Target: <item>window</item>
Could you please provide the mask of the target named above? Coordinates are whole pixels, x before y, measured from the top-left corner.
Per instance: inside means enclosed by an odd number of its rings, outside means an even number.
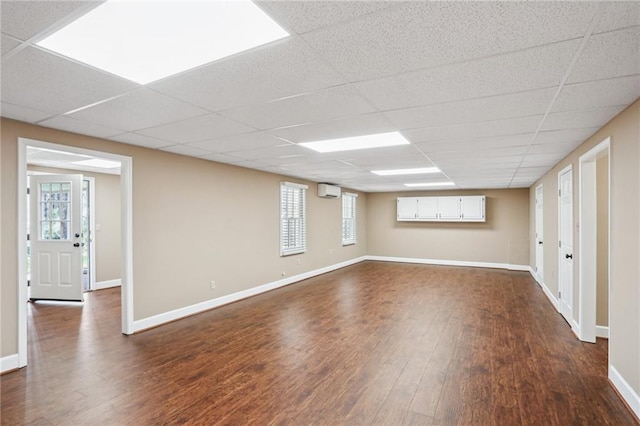
[[[343,193],[342,198],[342,244],[345,245],[356,244],[356,202],[357,194],[349,193]]]
[[[303,185],[287,182],[281,183],[280,196],[281,225],[280,230],[280,255],[284,256],[306,252],[306,195],[307,185]]]

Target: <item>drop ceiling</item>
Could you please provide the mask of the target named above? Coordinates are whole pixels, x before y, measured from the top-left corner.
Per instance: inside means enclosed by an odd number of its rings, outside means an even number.
[[[640,96],[640,2],[486,2],[260,1],[259,6],[292,36],[143,86],[41,49],[35,43],[97,6],[100,2],[46,1],[1,1],[2,80],[2,116],[43,126],[318,182],[331,182],[366,192],[407,190],[403,183],[452,180],[457,188],[526,188]],[[400,130],[411,145],[321,154],[298,145],[304,142]],[[371,170],[435,167],[443,172],[437,175],[377,176]]]

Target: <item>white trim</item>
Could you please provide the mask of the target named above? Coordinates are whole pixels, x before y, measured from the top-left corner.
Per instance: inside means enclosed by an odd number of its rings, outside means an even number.
[[[572,211],[571,218],[571,228],[575,226],[574,214],[575,214],[574,198],[575,196],[573,188],[575,185],[573,170],[573,165],[569,164],[557,173],[557,187],[558,191],[557,200],[557,220],[558,227],[557,231],[558,251],[557,257],[558,261],[558,291],[560,295],[561,281],[561,273],[562,257],[561,242],[560,238],[561,234],[562,219],[561,192],[561,176],[568,172],[571,172],[572,197],[571,202]],[[561,308],[560,301],[556,298],[556,303],[557,309],[564,318],[569,322],[573,321],[574,313],[573,304],[574,306],[575,278],[575,262],[579,260],[575,255],[575,233],[571,232],[572,238],[571,245],[574,252],[573,254],[571,281],[570,285],[571,289],[570,299],[571,305],[567,316],[565,316]]]
[[[613,365],[609,364],[609,370],[608,377],[611,383],[631,409],[636,416],[640,418],[640,397],[616,369]]]
[[[9,372],[7,371],[15,370],[21,367],[20,364],[20,358],[18,354],[13,354],[0,358],[0,373]]]
[[[115,287],[120,286],[121,286],[123,280],[119,279],[112,279],[114,280],[110,280],[98,282],[95,283],[94,290],[98,290]]]
[[[609,337],[609,327],[607,326],[600,326],[596,325],[596,337],[604,338],[608,339]]]
[[[542,277],[538,277],[537,275],[533,269],[533,267],[530,267],[529,272],[538,283],[542,289],[544,293],[552,304],[556,311],[559,311],[558,301],[551,291],[548,288],[542,279]]]
[[[307,190],[308,189],[308,185],[296,183],[286,181],[282,181],[284,182],[281,182],[281,185],[294,188]]]
[[[576,320],[572,318],[571,323],[570,322],[571,329],[575,336],[580,340],[581,332],[580,326],[576,321]]]
[[[502,263],[480,262],[467,261],[434,259],[412,258],[399,257],[379,256],[366,256],[366,260],[391,262],[406,263],[413,263],[448,266],[454,266],[473,267],[486,268],[503,269],[521,271],[530,271],[530,265],[518,265]]]
[[[580,255],[578,273],[578,285],[579,321],[582,332],[579,337],[581,341],[595,342],[595,338],[599,337],[596,322],[597,293],[596,288],[596,259],[597,255],[596,232],[596,225],[597,219],[594,206],[596,202],[596,164],[597,158],[600,153],[606,152],[608,160],[608,196],[609,222],[611,215],[611,171],[610,136],[579,157],[579,220],[578,241]],[[610,286],[611,279],[610,274],[611,245],[609,241],[608,253],[609,273],[608,281]],[[608,223],[608,236],[609,240],[611,236],[610,223]],[[608,290],[610,302],[610,290]]]
[[[83,180],[88,180],[89,184],[89,239],[88,237],[89,245],[89,271],[90,275],[89,280],[89,289],[92,290],[96,289],[96,264],[95,241],[95,227],[96,229],[95,216],[96,212],[95,205],[95,177],[83,176]]]
[[[242,291],[181,308],[139,320],[134,321],[133,328],[133,332],[138,332],[189,316],[250,297],[285,286],[296,282],[352,265],[367,260],[367,256],[363,256],[346,261],[293,276],[247,289]]]
[[[26,309],[28,296],[27,291],[26,260],[26,197],[27,160],[26,155],[27,146],[31,146],[105,158],[121,162],[121,180],[122,226],[121,231],[123,248],[122,253],[122,264],[123,278],[121,295],[122,317],[122,333],[131,335],[133,327],[133,243],[132,220],[133,212],[132,193],[133,189],[132,175],[133,159],[127,156],[82,148],[19,137],[18,142],[17,163],[18,224],[17,228],[18,278],[17,283],[18,291],[18,367],[23,367],[27,365],[28,340],[27,333],[27,313]]]

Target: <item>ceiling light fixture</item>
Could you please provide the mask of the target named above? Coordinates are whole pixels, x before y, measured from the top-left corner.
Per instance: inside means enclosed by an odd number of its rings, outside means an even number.
[[[101,168],[109,169],[114,168],[118,168],[121,166],[121,162],[102,159],[92,158],[94,159],[72,162],[75,164],[86,166]]]
[[[145,84],[285,37],[290,35],[276,23],[255,4],[248,0],[221,1],[209,0],[191,1],[131,0],[109,0],[38,43],[40,46],[76,60],[141,84]]]
[[[404,175],[421,174],[427,174],[438,173],[441,171],[436,167],[428,167],[426,168],[414,168],[404,169],[384,170],[370,171],[373,173],[382,176]]]
[[[404,186],[409,187],[429,187],[448,186],[452,186],[456,185],[452,182],[428,182],[426,183],[405,183]]]
[[[398,132],[390,132],[386,133],[374,134],[352,137],[302,143],[298,145],[323,153],[344,151],[364,149],[403,145],[407,145],[410,143]]]

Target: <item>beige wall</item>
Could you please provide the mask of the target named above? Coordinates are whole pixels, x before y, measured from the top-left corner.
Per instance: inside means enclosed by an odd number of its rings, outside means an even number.
[[[366,227],[367,194],[360,193],[357,199],[358,244],[349,246],[341,246],[341,200],[317,198],[315,184],[308,182],[308,250],[306,254],[284,257],[279,257],[279,183],[286,180],[299,181],[277,175],[241,168],[39,127],[2,118],[2,264],[9,266],[2,270],[2,356],[17,353],[16,235],[17,215],[16,191],[17,169],[17,138],[22,137],[119,154],[133,157],[133,260],[134,320],[141,319],[257,286],[287,277],[363,256],[367,248]],[[216,280],[216,290],[210,290],[210,280]]]
[[[609,235],[609,181],[608,176],[609,168],[608,164],[609,156],[603,156],[596,161],[596,191],[597,213],[597,264],[596,268],[597,278],[597,292],[596,299],[597,303],[596,312],[596,324],[600,326],[608,326],[608,322],[609,264],[609,243],[608,239]]]
[[[83,171],[51,168],[29,165],[28,170],[59,174],[76,173],[88,177],[93,177],[95,181],[95,224],[101,229],[96,231],[94,236],[96,263],[96,282],[100,282],[121,279],[121,221],[120,176],[116,175]]]
[[[529,210],[528,189],[487,190],[375,193],[368,195],[367,228],[370,255],[478,262],[503,263],[515,265],[528,265],[529,253],[528,231],[529,221]],[[396,199],[400,196],[427,196],[430,195],[486,195],[486,215],[487,219],[485,223],[469,223],[397,222],[396,217]]]
[[[572,163],[574,174],[574,225],[578,226],[578,158],[606,138],[611,137],[610,172],[611,179],[610,204],[611,247],[610,282],[610,344],[609,361],[636,392],[640,393],[640,264],[640,223],[638,216],[640,205],[640,101],[636,101],[591,137],[544,176],[530,188],[531,217],[534,213],[535,187],[541,183],[544,185],[544,240],[552,243],[543,245],[545,261],[543,282],[554,295],[558,292],[558,247],[553,242],[558,242],[557,209],[557,174],[563,168]],[[579,252],[577,232],[574,232],[574,263],[574,316],[577,315]],[[535,224],[532,220],[530,227],[531,236],[535,231]],[[532,253],[529,264],[534,265],[535,259]]]

